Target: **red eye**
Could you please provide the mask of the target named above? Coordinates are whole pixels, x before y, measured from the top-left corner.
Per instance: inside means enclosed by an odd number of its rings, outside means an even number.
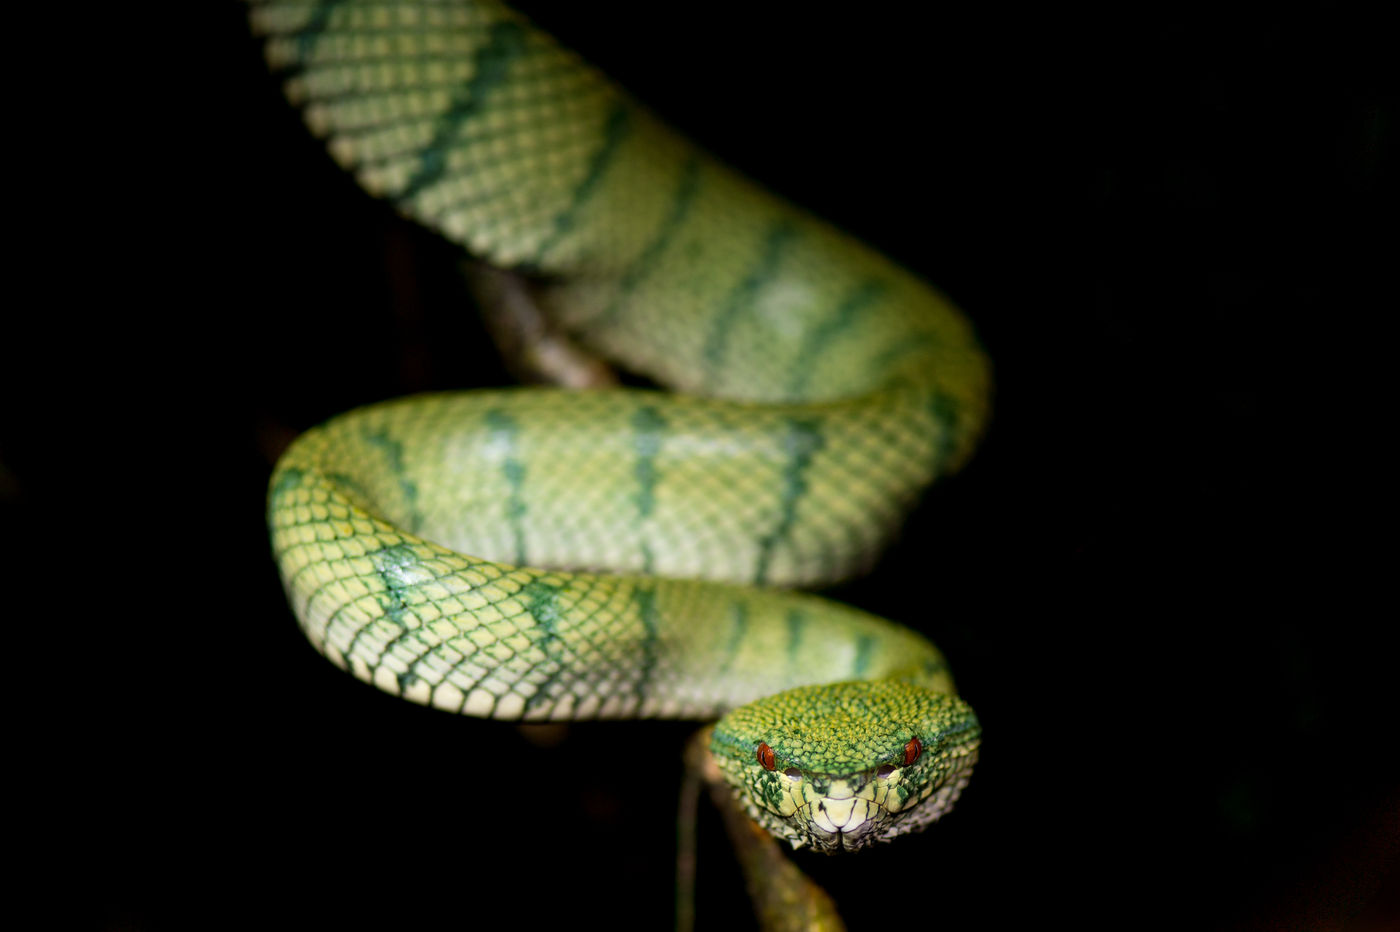
[[[916,762],[922,752],[922,745],[918,737],[914,737],[905,745],[904,752],[904,765],[908,766]]]
[[[775,758],[773,750],[765,743],[760,743],[757,749],[756,757],[759,762],[765,769],[771,771],[775,769]]]

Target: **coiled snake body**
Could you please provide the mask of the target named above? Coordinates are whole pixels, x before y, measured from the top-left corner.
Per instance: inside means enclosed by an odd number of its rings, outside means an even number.
[[[980,731],[934,647],[912,631],[845,606],[778,588],[838,580],[867,566],[923,486],[966,460],[985,420],[990,374],[968,325],[946,300],[897,266],[716,164],[523,19],[492,1],[430,4],[270,1],[253,4],[252,19],[308,123],[363,186],[487,262],[526,277],[531,301],[585,345],[675,391],[524,389],[414,397],[354,411],[302,435],[278,461],[268,499],[273,552],[303,631],[330,660],[391,694],[467,715],[525,719],[719,717],[710,750],[755,820],[796,844],[848,849],[922,826],[947,810],[967,780]],[[318,359],[312,346],[300,359],[333,375],[339,360]]]

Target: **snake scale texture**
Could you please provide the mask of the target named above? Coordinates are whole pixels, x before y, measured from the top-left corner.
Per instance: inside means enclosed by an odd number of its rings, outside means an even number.
[[[934,646],[905,627],[789,588],[835,581],[867,568],[925,485],[967,460],[987,416],[990,369],[967,323],[944,298],[901,268],[719,165],[517,14],[493,2],[397,2],[253,1],[251,19],[306,122],[363,187],[484,261],[528,280],[529,299],[584,346],[672,390],[527,388],[411,397],[350,412],[304,434],[281,456],[270,485],[269,516],[273,549],[293,610],[314,647],[359,678],[406,699],[467,715],[521,720],[670,717],[716,720],[710,752],[750,814],[777,836],[825,850],[853,848],[928,824],[954,802],[975,760],[979,729]],[[294,358],[332,378],[346,362],[302,346]]]

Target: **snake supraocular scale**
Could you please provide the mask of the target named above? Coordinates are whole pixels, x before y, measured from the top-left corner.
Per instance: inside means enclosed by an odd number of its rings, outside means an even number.
[[[589,348],[675,391],[529,389],[418,396],[350,412],[302,435],[277,463],[268,500],[273,549],[292,605],[307,636],[332,661],[387,692],[463,714],[530,720],[667,716],[719,720],[710,749],[753,817],[780,837],[828,850],[856,847],[925,825],[948,808],[968,779],[980,731],[934,647],[914,632],[846,606],[777,588],[840,580],[868,565],[923,487],[966,460],[985,421],[990,370],[966,322],[946,300],[903,269],[715,163],[526,21],[494,2],[378,3],[273,1],[253,3],[252,20],[307,122],[364,187],[485,261],[527,277],[532,301]],[[294,356],[333,377],[338,363],[304,346]]]

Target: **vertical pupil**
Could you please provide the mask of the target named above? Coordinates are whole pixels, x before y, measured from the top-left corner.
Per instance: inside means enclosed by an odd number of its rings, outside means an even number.
[[[766,770],[773,770],[775,767],[774,751],[765,743],[760,743],[757,749],[756,755],[759,762]]]
[[[920,740],[914,736],[906,745],[904,751],[904,764],[907,766],[912,764],[917,760],[921,753],[922,747]]]

